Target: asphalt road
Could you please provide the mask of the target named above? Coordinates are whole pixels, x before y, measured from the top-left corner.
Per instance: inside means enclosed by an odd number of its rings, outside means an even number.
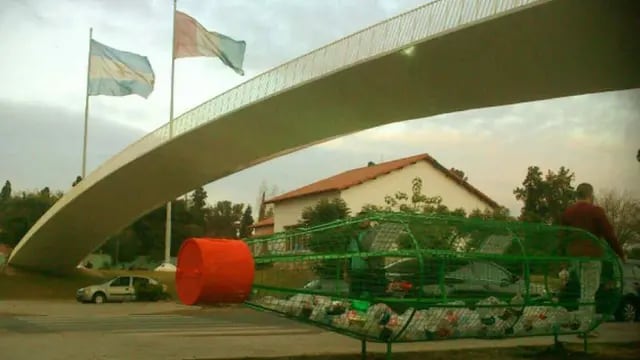
[[[87,333],[131,334],[140,335],[177,335],[181,336],[198,335],[233,336],[287,335],[319,333],[319,330],[277,317],[249,310],[240,309],[231,313],[211,312],[201,312],[196,315],[166,314],[97,315],[80,317],[71,315],[0,315],[0,334],[4,331],[9,333],[30,334],[59,333],[72,333],[76,332]]]
[[[361,347],[358,341],[276,316],[242,307],[204,309],[168,303],[83,304],[71,302],[0,302],[0,360],[125,360],[224,359],[235,358],[350,353],[357,353]],[[401,351],[427,351],[494,347],[531,346],[548,345],[552,343],[552,337],[538,337],[495,341],[491,340],[456,340],[394,345],[394,349]],[[640,341],[640,329],[637,324],[607,324],[602,326],[601,337],[593,342],[619,342]],[[384,344],[369,344],[369,350],[379,352],[384,350]],[[582,342],[573,335],[561,341]]]

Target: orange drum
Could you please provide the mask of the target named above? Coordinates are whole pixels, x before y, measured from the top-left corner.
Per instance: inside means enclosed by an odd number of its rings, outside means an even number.
[[[184,242],[180,248],[177,261],[176,284],[178,296],[181,302],[187,305],[226,303],[241,303],[248,299],[251,291],[255,272],[254,261],[250,249],[244,241],[239,240],[204,238],[190,238]]]

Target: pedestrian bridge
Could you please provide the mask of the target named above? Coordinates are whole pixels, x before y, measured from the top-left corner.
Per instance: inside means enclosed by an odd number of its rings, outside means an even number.
[[[269,160],[333,138],[389,123],[464,110],[591,93],[640,87],[640,51],[637,36],[640,32],[640,2],[633,0],[511,0],[480,0],[472,1],[438,0],[373,26],[274,68],[208,101],[176,118],[172,128],[167,124],[139,140],[103,164],[67,193],[37,221],[16,247],[8,262],[14,266],[46,271],[73,269],[86,255],[143,214],[199,186]]]

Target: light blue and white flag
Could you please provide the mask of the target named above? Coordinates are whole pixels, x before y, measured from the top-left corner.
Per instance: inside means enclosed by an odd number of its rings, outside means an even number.
[[[122,51],[109,47],[94,40],[91,41],[89,72],[88,95],[124,96],[134,94],[147,98],[154,89],[155,76],[148,58],[134,53]]]

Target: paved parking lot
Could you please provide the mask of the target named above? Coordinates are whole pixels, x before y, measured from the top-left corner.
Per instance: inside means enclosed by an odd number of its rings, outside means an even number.
[[[360,347],[358,341],[282,318],[241,307],[229,308],[208,308],[188,307],[172,303],[79,304],[72,302],[0,302],[0,359],[21,360],[87,360],[91,359],[110,360],[136,360],[236,358],[263,356],[281,356],[326,353],[357,353]],[[533,338],[502,340],[460,340],[398,345],[394,345],[395,349],[401,351],[438,350],[474,348],[547,345],[553,343],[550,337]],[[602,336],[596,341],[611,342],[640,341],[640,327],[636,324],[607,324],[600,329]],[[374,351],[384,351],[383,346],[371,343],[369,350]],[[562,340],[566,341],[581,342],[574,336]]]
[[[187,336],[192,335],[241,336],[287,334],[302,334],[319,333],[316,329],[300,325],[282,318],[245,309],[212,309],[188,308],[169,303],[147,304],[126,303],[122,304],[72,304],[57,304],[57,311],[42,314],[34,312],[10,313],[0,317],[0,328],[10,333],[34,334],[61,333],[91,333],[133,335],[166,335]]]

